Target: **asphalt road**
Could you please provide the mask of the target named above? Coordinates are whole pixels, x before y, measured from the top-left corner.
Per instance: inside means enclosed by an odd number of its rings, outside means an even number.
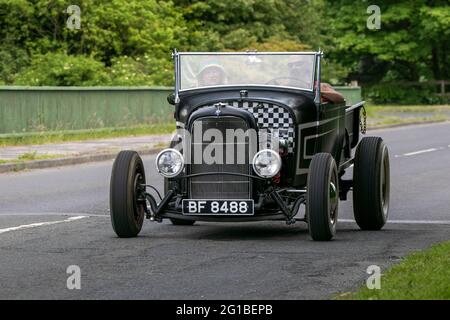
[[[340,202],[340,222],[335,240],[328,242],[314,242],[309,239],[306,224],[299,222],[289,227],[282,222],[267,222],[232,224],[198,222],[193,226],[174,226],[166,222],[159,224],[146,221],[139,237],[131,239],[118,239],[113,232],[108,214],[108,200],[109,182],[112,161],[16,173],[0,174],[0,299],[162,299],[326,299],[363,285],[367,277],[366,268],[374,264],[385,269],[411,251],[427,248],[434,243],[450,239],[450,123],[445,123],[374,131],[368,134],[382,136],[389,146],[391,158],[391,206],[389,222],[381,232],[360,232],[353,220],[351,202]],[[65,272],[69,265],[78,265],[81,271],[81,289],[69,290],[65,284],[69,275]],[[162,179],[155,174],[153,157],[144,157],[148,180],[162,188]]]

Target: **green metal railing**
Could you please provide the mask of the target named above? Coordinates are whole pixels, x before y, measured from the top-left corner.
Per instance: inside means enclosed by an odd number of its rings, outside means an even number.
[[[173,107],[167,103],[166,96],[174,90],[169,87],[25,87],[3,86],[0,89],[0,134],[45,131],[91,129],[109,127],[123,127],[173,121]],[[347,100],[353,103],[361,100],[361,88],[341,87],[335,88],[344,94]]]
[[[334,89],[341,93],[345,98],[346,100],[346,104],[348,105],[352,105],[357,103],[358,102],[362,101],[361,87],[354,87],[338,86],[334,86]]]

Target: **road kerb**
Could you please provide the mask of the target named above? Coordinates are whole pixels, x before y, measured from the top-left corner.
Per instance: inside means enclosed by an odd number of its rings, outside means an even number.
[[[109,152],[101,153],[60,158],[41,160],[34,160],[17,163],[4,164],[0,164],[0,173],[12,172],[24,170],[29,169],[39,169],[72,165],[87,163],[92,162],[104,161],[114,159],[118,153],[118,150],[113,152]],[[144,155],[149,155],[158,153],[163,148],[148,148],[144,149],[140,149],[136,150],[139,154]]]

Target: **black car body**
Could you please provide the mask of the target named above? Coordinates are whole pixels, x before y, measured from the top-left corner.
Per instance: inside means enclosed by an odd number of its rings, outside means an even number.
[[[175,51],[173,55],[175,62],[176,85],[174,94],[167,99],[175,106],[174,115],[177,125],[177,132],[168,151],[163,151],[157,158],[157,168],[163,175],[166,167],[177,167],[178,173],[165,173],[164,193],[158,203],[146,190],[145,174],[142,167],[141,180],[128,187],[134,190],[136,200],[130,210],[138,223],[144,211],[151,220],[160,221],[167,217],[175,224],[189,225],[198,220],[211,221],[230,221],[285,220],[289,225],[299,219],[309,224],[311,236],[317,240],[330,240],[335,232],[339,199],[346,200],[348,191],[354,188],[353,180],[342,180],[345,170],[355,163],[355,149],[360,139],[360,117],[364,102],[349,106],[340,94],[327,85],[321,84],[320,75],[321,52],[305,53],[233,53],[219,53],[211,54],[216,60],[207,66],[217,69],[212,72],[212,80],[227,74],[224,67],[234,58],[242,62],[238,67],[232,63],[228,69],[236,75],[240,72],[254,73],[254,80],[247,83],[238,76],[228,83],[189,87],[195,80],[183,78],[183,67],[197,77],[202,72],[194,72],[196,61],[209,60],[205,53],[179,53]],[[363,155],[356,151],[359,163],[355,165],[354,176],[359,182],[356,193],[355,218],[363,229],[379,229],[386,222],[389,198],[389,165],[387,149],[379,137],[363,144],[368,146]],[[263,63],[270,62],[282,72],[285,63],[295,63],[306,70],[298,80],[292,70],[272,79],[265,79],[261,70],[267,70]],[[205,152],[209,145],[214,147],[213,157],[223,150],[224,158],[245,154],[240,162],[222,163],[192,160],[200,151]],[[255,132],[241,140],[211,139],[206,144],[204,140],[207,130],[227,136],[229,129]],[[114,214],[114,198],[117,194],[111,181],[111,210]],[[368,198],[373,186],[380,190],[374,201]],[[274,172],[280,159],[281,166],[275,175],[264,176],[257,172]],[[306,204],[306,215],[299,218],[300,206]],[[375,213],[365,213],[367,206],[379,207]],[[173,159],[180,155],[184,158],[182,166]],[[367,177],[367,170],[376,172],[375,176]],[[183,64],[183,59],[194,62]],[[203,136],[197,144],[196,137]],[[373,167],[361,168],[362,164]],[[276,76],[278,70],[271,70]]]

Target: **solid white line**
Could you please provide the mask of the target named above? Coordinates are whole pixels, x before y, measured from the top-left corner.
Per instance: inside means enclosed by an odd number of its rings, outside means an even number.
[[[38,227],[51,225],[74,221],[86,218],[88,218],[88,216],[74,216],[76,217],[71,217],[67,219],[63,220],[47,222],[43,222],[30,224],[26,225],[21,225],[16,227],[12,227],[3,229],[0,229],[0,234],[12,231],[16,231],[33,228]]]
[[[431,148],[429,149],[421,150],[413,152],[402,154],[405,156],[409,156],[425,153],[436,151],[439,149],[436,148]]]
[[[445,225],[450,224],[450,220],[388,220],[387,223],[398,224],[440,224]],[[338,219],[339,222],[356,222],[355,220],[351,219]]]
[[[47,212],[24,212],[26,213],[20,212],[16,212],[18,213],[12,212],[8,212],[4,213],[0,213],[0,218],[6,216],[58,216],[66,216],[68,217],[73,216],[77,216],[98,217],[108,217],[109,219],[110,215],[108,214],[101,214],[79,213],[67,213]]]

